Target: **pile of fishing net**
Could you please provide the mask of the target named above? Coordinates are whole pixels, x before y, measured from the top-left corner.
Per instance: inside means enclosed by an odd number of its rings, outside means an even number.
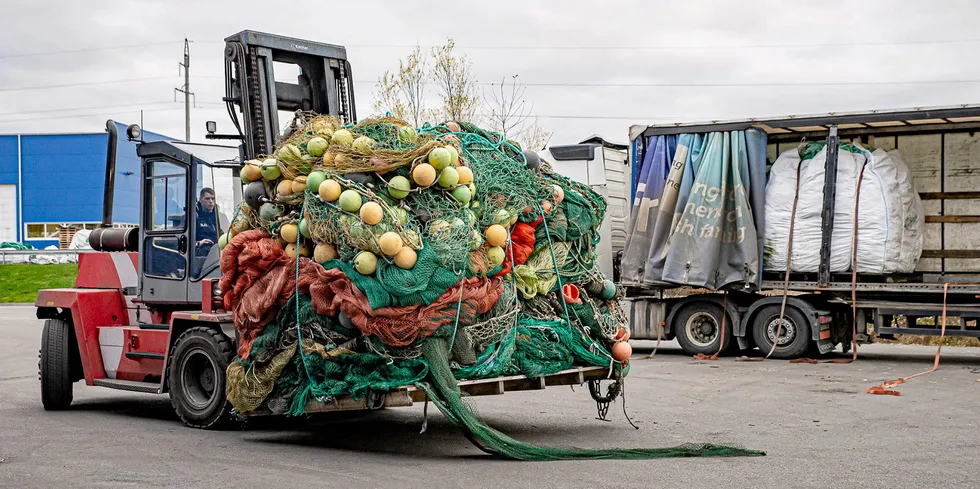
[[[519,443],[481,423],[464,404],[456,381],[510,375],[543,376],[579,366],[605,366],[619,383],[625,377],[630,350],[617,287],[597,271],[595,247],[606,204],[593,190],[554,173],[546,163],[496,134],[462,122],[415,128],[398,119],[380,118],[341,128],[332,118],[307,113],[271,156],[246,162],[242,170],[244,201],[235,213],[230,232],[220,238],[223,304],[233,315],[239,335],[238,355],[227,370],[227,397],[238,413],[303,414],[312,401],[327,402],[346,395],[358,399],[414,385],[482,449],[509,457],[536,460],[757,454],[728,447],[696,445],[664,449],[594,450],[541,448]]]

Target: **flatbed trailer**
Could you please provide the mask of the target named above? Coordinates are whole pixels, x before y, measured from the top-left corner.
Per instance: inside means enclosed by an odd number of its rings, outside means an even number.
[[[779,331],[783,330],[773,355],[780,359],[850,348],[853,293],[857,303],[856,327],[859,341],[867,341],[874,335],[887,337],[895,334],[938,335],[944,305],[950,320],[945,335],[980,338],[980,228],[980,104],[949,107],[908,109],[659,125],[635,125],[631,129],[628,162],[589,169],[590,173],[607,174],[603,184],[605,195],[624,195],[622,205],[628,210],[632,205],[638,168],[646,137],[756,129],[767,133],[767,172],[780,153],[797,147],[802,141],[826,141],[829,148],[848,141],[869,149],[899,150],[910,171],[925,212],[923,252],[914,273],[885,275],[859,274],[853,286],[851,273],[832,273],[830,265],[838,158],[835,151],[827,151],[824,189],[809,189],[823,192],[820,265],[817,273],[792,273],[786,285],[784,272],[766,270],[760,283],[727,293],[668,284],[638,288],[625,286],[633,339],[677,339],[687,353],[715,353],[723,346],[745,350],[757,347],[768,352]],[[628,212],[612,220],[613,231],[601,237],[612,241],[614,255],[623,252],[622,240],[614,237],[628,234],[633,227]],[[784,293],[787,297],[787,311],[780,329],[778,314]],[[629,189],[611,188],[624,180]],[[620,264],[613,263],[617,278]],[[624,173],[633,178],[614,178]],[[587,164],[603,165],[596,160]]]

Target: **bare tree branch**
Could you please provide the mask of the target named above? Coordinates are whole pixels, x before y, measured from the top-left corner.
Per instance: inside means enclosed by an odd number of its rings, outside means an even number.
[[[427,73],[427,60],[422,54],[421,47],[417,45],[411,54],[403,61],[399,60],[399,86],[406,108],[407,116],[415,127],[421,126],[425,120],[426,111],[425,102],[425,92]]]
[[[373,104],[374,110],[383,114],[388,113],[395,117],[402,118],[406,115],[406,108],[400,97],[401,85],[397,77],[390,72],[386,71],[378,81],[375,87],[375,100]]]
[[[399,60],[397,72],[385,72],[376,85],[374,110],[406,120],[418,128],[428,121],[451,120],[479,123],[478,118],[483,115],[491,129],[502,134],[505,139],[518,142],[522,147],[530,149],[543,149],[552,135],[540,127],[534,114],[533,105],[525,100],[526,87],[520,82],[517,75],[502,78],[499,84],[493,84],[480,95],[469,57],[455,54],[455,41],[448,39],[446,45],[431,50],[431,63],[418,44],[405,59]],[[427,98],[426,87],[434,83],[438,88],[439,103]],[[485,114],[478,113],[481,107],[485,108]]]
[[[544,130],[538,123],[537,117],[532,122],[526,126],[524,131],[516,137],[516,141],[520,144],[523,149],[534,150],[541,150],[545,149],[553,134]]]
[[[527,123],[533,111],[533,107],[528,106],[524,98],[526,87],[518,82],[518,75],[512,75],[508,83],[508,78],[503,78],[500,84],[492,84],[490,90],[484,94],[484,102],[488,111],[489,123],[492,129],[500,133],[507,139],[511,139],[525,132]]]
[[[476,89],[477,81],[472,72],[472,64],[468,57],[464,55],[456,56],[454,52],[455,42],[450,38],[445,46],[432,49],[432,55],[435,61],[432,78],[440,89],[441,94],[443,115],[449,120],[466,121],[474,121],[477,115],[477,110],[480,100]]]

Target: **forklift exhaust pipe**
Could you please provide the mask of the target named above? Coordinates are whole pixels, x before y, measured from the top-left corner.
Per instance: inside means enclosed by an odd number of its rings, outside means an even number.
[[[89,237],[89,243],[93,250],[97,251],[116,252],[134,252],[138,251],[139,239],[139,231],[137,227],[123,228],[106,228],[104,227],[93,230]]]
[[[118,133],[115,122],[110,119],[106,121],[107,139],[106,167],[103,208],[103,213],[101,226],[104,228],[111,228],[113,223],[112,219],[114,188],[114,178],[116,163]]]
[[[112,214],[114,191],[114,179],[116,164],[118,133],[115,122],[110,119],[106,121],[107,140],[106,167],[102,222],[100,228],[93,231],[89,237],[89,243],[95,251],[138,251],[138,245],[139,237],[138,228],[112,228],[113,222]]]

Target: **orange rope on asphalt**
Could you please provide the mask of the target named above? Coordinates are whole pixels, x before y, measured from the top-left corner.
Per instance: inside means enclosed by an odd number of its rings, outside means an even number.
[[[934,372],[939,368],[942,346],[945,336],[947,321],[947,294],[950,283],[944,283],[943,292],[943,303],[941,321],[941,333],[932,368],[928,370],[909,376],[900,378],[895,380],[886,381],[879,385],[868,388],[866,393],[878,395],[886,395],[901,396],[901,392],[893,389],[894,387],[899,385],[910,379]],[[958,285],[969,285],[967,284],[955,284]]]

